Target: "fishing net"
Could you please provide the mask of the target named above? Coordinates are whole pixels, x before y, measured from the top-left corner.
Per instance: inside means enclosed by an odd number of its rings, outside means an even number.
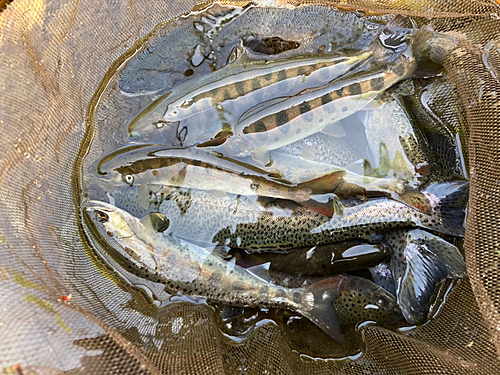
[[[217,314],[207,305],[183,300],[160,306],[151,303],[145,291],[128,283],[82,239],[79,214],[73,188],[81,183],[74,172],[75,162],[89,127],[88,112],[104,89],[99,85],[112,65],[122,63],[126,50],[132,55],[140,40],[162,21],[203,6],[191,0],[115,1],[15,0],[5,6],[0,14],[0,156],[0,369],[5,374],[53,374],[61,372],[99,374],[205,374],[271,374],[376,373],[380,374],[427,373],[500,374],[500,254],[498,229],[500,225],[500,131],[499,122],[500,64],[500,6],[492,0],[462,1],[347,0],[322,3],[343,11],[355,11],[368,17],[392,14],[411,15],[420,26],[430,24],[434,30],[451,35],[456,42],[436,45],[434,59],[443,66],[453,84],[440,94],[458,97],[466,114],[468,129],[463,144],[471,184],[465,244],[468,277],[452,289],[436,318],[416,329],[396,332],[369,323],[349,336],[343,346],[319,342],[305,332],[269,322],[261,325],[248,339],[238,341],[221,332]],[[291,5],[316,4],[320,1],[285,1],[277,3]],[[297,28],[310,21],[297,19],[288,27]],[[222,3],[245,6],[245,0]]]

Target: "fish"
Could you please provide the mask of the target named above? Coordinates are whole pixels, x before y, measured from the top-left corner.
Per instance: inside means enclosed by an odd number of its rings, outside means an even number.
[[[265,253],[253,254],[243,251],[237,252],[237,263],[244,265],[244,266],[270,263],[269,273],[278,272],[288,274],[292,277],[313,276],[326,276],[334,274],[364,269],[377,264],[386,259],[390,254],[389,247],[381,243],[371,244],[366,241],[356,240],[343,241],[344,242],[313,246],[302,248],[294,248],[288,252],[278,253]]]
[[[167,150],[155,147],[146,147],[136,150],[132,150],[103,157],[96,167],[96,174],[104,186],[111,190],[117,187],[127,185],[132,186],[157,185],[198,189],[217,192],[249,196],[267,197],[292,200],[312,209],[320,209],[324,214],[328,211],[315,203],[313,195],[322,195],[327,194],[344,198],[353,198],[363,196],[381,195],[381,192],[371,191],[345,180],[346,170],[342,168],[331,167],[329,173],[324,173],[309,180],[296,183],[292,183],[282,178],[280,170],[268,171],[228,158],[223,158],[209,152],[194,149],[182,150]]]
[[[199,78],[196,82],[188,81],[177,86],[157,99],[134,119],[128,126],[128,133],[133,141],[138,138],[143,142],[162,141],[169,145],[190,146],[232,133],[233,125],[242,114],[250,108],[269,101],[280,100],[293,96],[304,90],[319,87],[350,71],[369,59],[375,52],[368,50],[352,56],[321,56],[313,55],[299,57],[295,59],[277,59],[270,64],[265,61],[256,61],[244,64],[229,64],[212,73]]]
[[[446,76],[442,76],[424,80],[415,80],[415,94],[402,97],[406,110],[413,113],[413,116],[424,131],[431,151],[440,167],[442,175],[445,179],[453,179],[457,176],[464,176],[467,169],[468,153],[466,140],[468,128],[465,119],[465,111],[458,95],[457,89]]]
[[[228,137],[222,145],[214,147],[220,152],[226,155],[237,156],[243,156],[251,154],[255,160],[265,165],[270,163],[269,151],[279,148],[311,135],[364,108],[383,93],[387,89],[402,80],[412,77],[416,72],[418,67],[416,61],[411,55],[411,46],[408,51],[402,54],[394,65],[384,70],[373,73],[354,79],[342,81],[337,81],[323,88],[308,91],[271,105],[257,112],[245,117],[234,126],[234,134]]]
[[[348,168],[350,164],[354,163],[362,159],[341,137],[337,137],[320,132],[304,138],[275,150],[277,152],[297,157],[296,161],[299,161],[298,157],[308,160],[340,167],[344,167]]]
[[[343,213],[329,216],[307,208],[290,201],[270,200],[265,204],[257,203],[251,197],[230,195],[220,198],[206,191],[191,189],[178,189],[164,193],[161,186],[149,186],[152,201],[156,202],[152,209],[165,215],[171,222],[168,232],[188,240],[194,240],[247,250],[251,252],[274,251],[288,251],[294,248],[310,247],[354,239],[371,239],[374,233],[381,233],[396,229],[417,227],[456,236],[464,236],[464,212],[468,190],[468,182],[459,180],[430,186],[421,192],[415,192],[403,197],[412,204],[395,201],[389,198],[372,198],[368,200],[339,200],[343,207]],[[189,209],[182,213],[175,199],[177,194],[189,191],[190,196]]]
[[[298,313],[310,320],[339,343],[343,342],[344,338],[340,330],[339,319],[332,302],[343,293],[344,276],[333,276],[311,285],[299,288],[288,288],[272,284],[263,273],[261,269],[246,269],[217,255],[213,248],[203,247],[173,236],[158,232],[137,218],[114,206],[100,201],[89,201],[85,207],[86,217],[90,220],[88,224],[95,226],[99,234],[109,242],[108,251],[119,261],[127,265],[128,270],[155,282],[164,283],[167,291],[173,294],[180,292],[187,295],[202,297],[232,306],[242,306],[272,308],[286,308]]]
[[[235,132],[235,127],[245,113],[256,112],[293,97],[305,91],[323,87],[338,78],[369,71],[390,64],[401,51],[400,45],[405,44],[405,39],[413,33],[415,29],[402,27],[396,19],[382,28],[366,49],[353,55],[311,54],[299,56],[293,59],[286,58],[269,60],[232,61],[213,72],[195,80],[189,80],[174,86],[172,90],[159,97],[128,124],[129,142],[159,142],[166,145],[186,147],[198,144],[218,144]]]
[[[365,175],[370,176],[384,177],[391,174],[407,181],[414,180],[413,186],[421,186],[420,179],[429,176],[423,174],[425,166],[430,167],[436,163],[430,151],[429,146],[420,126],[414,120],[413,116],[409,116],[400,99],[413,94],[413,85],[411,80],[406,80],[393,89],[391,93],[387,92],[388,97],[375,109],[368,113],[365,124],[367,140],[373,156],[370,160],[365,160]],[[432,171],[435,175],[437,171],[435,167]],[[434,182],[443,182],[435,180]]]
[[[302,182],[327,175],[340,169],[339,167],[322,162],[308,160],[300,156],[296,156],[274,150],[269,153],[273,162],[271,166],[261,168],[266,171],[279,171],[284,179],[295,182]],[[353,172],[347,168],[340,168],[345,171],[344,181],[351,186],[356,186],[364,188],[368,196],[389,196],[395,199],[406,190],[405,181],[401,179],[390,176],[382,178],[372,177],[363,175],[363,171],[359,168],[361,173]],[[250,162],[248,157],[242,160]]]
[[[436,235],[420,229],[415,229],[408,231],[396,231],[384,237],[384,242],[391,247],[390,269],[395,285],[395,293],[398,304],[406,321],[411,324],[423,324],[427,319],[430,306],[437,291],[437,287],[443,280],[464,278],[467,274],[465,261],[458,248]]]
[[[391,294],[381,287],[371,281],[361,277],[350,277],[345,279],[345,283],[340,294],[333,302],[333,304],[339,317],[346,317],[341,321],[345,324],[350,324],[355,325],[367,321],[374,321],[383,325],[391,325],[397,323],[402,317],[401,311],[396,302],[396,300]]]

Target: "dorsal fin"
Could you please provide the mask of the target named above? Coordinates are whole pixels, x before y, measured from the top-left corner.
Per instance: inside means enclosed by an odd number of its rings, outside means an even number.
[[[266,263],[262,264],[251,267],[246,269],[247,272],[264,281],[272,284],[272,280],[269,274],[270,262]]]

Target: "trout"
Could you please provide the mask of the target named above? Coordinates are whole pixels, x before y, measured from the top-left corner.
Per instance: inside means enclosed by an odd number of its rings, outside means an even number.
[[[119,155],[99,164],[98,171],[104,183],[115,187],[126,184],[131,186],[144,184],[191,188],[239,195],[268,197],[292,200],[298,202],[305,202],[311,199],[311,194],[338,193],[344,197],[365,194],[364,188],[344,181],[345,170],[338,168],[332,168],[331,172],[314,179],[294,184],[280,178],[279,172],[270,172],[226,158],[220,158],[209,152],[194,149],[184,150],[163,150],[156,148],[145,148]]]
[[[158,140],[179,142],[183,145],[193,145],[232,131],[232,125],[247,109],[278,98],[284,99],[295,95],[304,90],[322,86],[353,69],[373,55],[374,51],[366,51],[354,56],[320,57],[316,56],[291,60],[275,61],[271,64],[255,62],[243,65],[230,64],[209,75],[202,77],[195,82],[189,81],[174,87],[172,91],[162,96],[140,114],[128,126],[129,135],[133,138],[139,134],[142,141]]]
[[[402,80],[412,77],[417,70],[417,62],[411,55],[411,49],[409,46],[407,53],[403,53],[395,64],[383,72],[379,72],[347,82],[335,82],[327,87],[306,92],[267,107],[246,117],[236,125],[234,135],[230,136],[223,144],[216,149],[224,154],[235,156],[243,156],[251,154],[255,160],[265,164],[269,164],[269,151],[279,148],[311,135],[364,108],[387,89]]]
[[[379,196],[387,196],[396,191],[403,191],[402,183],[393,182],[364,177],[335,166],[317,169],[317,174],[309,173],[308,178],[299,180],[297,174],[292,175],[291,182],[282,176],[292,165],[298,168],[301,159],[291,157],[291,162],[277,162],[279,169],[263,169],[241,161],[221,156],[215,153],[194,148],[184,149],[169,149],[158,147],[145,147],[138,149],[124,149],[103,157],[97,165],[97,174],[103,185],[107,185],[109,190],[125,185],[158,185],[189,188],[249,196],[269,197],[292,200],[312,209],[315,205],[307,203],[313,195],[334,194],[341,198],[353,198]],[[305,167],[310,173],[315,170],[304,160]]]
[[[340,200],[344,206],[342,214],[327,216],[289,201],[270,200],[265,204],[257,203],[249,197],[237,196],[217,197],[206,191],[190,189],[180,189],[164,191],[162,187],[149,186],[150,199],[154,203],[151,209],[160,212],[170,220],[170,226],[166,232],[189,240],[194,240],[253,251],[287,251],[294,248],[309,247],[360,238],[370,240],[374,234],[397,229],[418,227],[456,236],[463,236],[464,230],[463,224],[465,203],[468,192],[468,181],[454,181],[429,186],[426,190],[404,196],[411,204],[404,203],[387,198],[374,198],[367,201],[351,200]]]
[[[286,308],[296,312],[310,320],[339,343],[344,341],[339,325],[339,319],[333,304],[336,298],[342,295],[349,295],[352,283],[347,282],[349,278],[340,274],[301,288],[288,288],[272,284],[263,271],[263,267],[256,269],[247,269],[237,265],[232,261],[226,261],[211,248],[204,247],[157,231],[126,212],[104,202],[90,201],[86,207],[87,216],[102,236],[111,244],[110,253],[118,260],[126,264],[128,270],[155,282],[165,283],[167,291],[174,294],[178,292],[189,295],[202,297],[232,306],[244,306],[270,308]],[[367,294],[373,290],[371,305],[377,310],[387,309],[388,305],[394,310],[393,304],[386,304],[387,298],[379,298],[384,291],[373,283],[374,289],[362,292]],[[390,297],[387,292],[384,296]]]

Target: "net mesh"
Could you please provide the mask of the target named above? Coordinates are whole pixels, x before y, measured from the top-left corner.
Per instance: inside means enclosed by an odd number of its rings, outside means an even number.
[[[334,373],[427,374],[440,373],[489,374],[500,373],[500,286],[499,282],[500,172],[497,163],[500,158],[499,95],[500,54],[499,50],[500,8],[495,1],[420,1],[388,0],[323,2],[342,10],[357,10],[369,15],[396,13],[420,17],[422,24],[431,22],[435,30],[452,34],[459,41],[441,54],[442,62],[463,104],[469,128],[466,138],[471,186],[465,243],[468,278],[452,290],[437,317],[419,329],[396,333],[374,325],[364,326],[346,349],[333,348],[343,360],[325,360],[297,353],[296,346],[307,346],[307,332],[293,338],[285,328],[272,323],[264,324],[245,340],[236,342],[219,331],[215,312],[206,305],[180,302],[158,307],[148,303],[144,292],[128,284],[88,246],[80,240],[78,211],[74,208],[73,187],[79,180],[71,173],[86,127],[86,116],[102,78],[113,63],[159,23],[180,13],[205,6],[194,1],[132,0],[122,1],[16,0],[5,6],[0,16],[0,163],[0,370],[6,374],[52,374],[64,372],[98,374],[223,374],[313,374]],[[293,5],[313,2],[286,1]],[[243,5],[243,1],[221,3]]]

